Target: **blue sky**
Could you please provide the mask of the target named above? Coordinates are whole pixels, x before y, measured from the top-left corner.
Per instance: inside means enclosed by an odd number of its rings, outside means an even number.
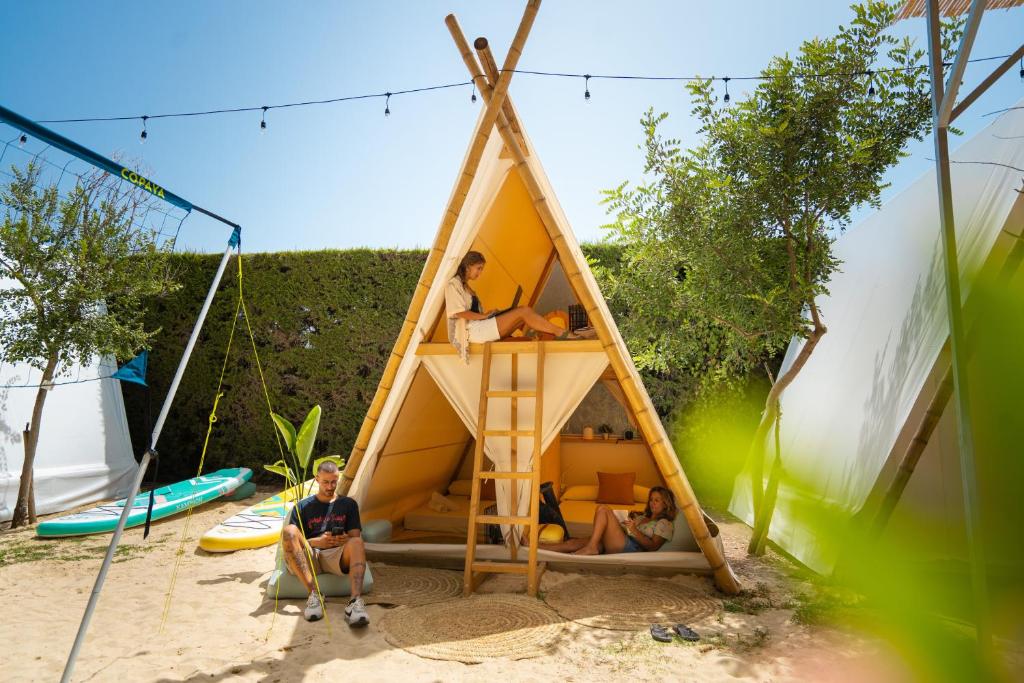
[[[61,2],[5,4],[0,55],[0,103],[34,120],[148,114],[270,104],[372,93],[468,81],[466,71],[442,20],[454,11],[469,39],[487,35],[500,64],[522,13],[524,2],[406,0],[398,2],[184,2],[168,3]],[[161,184],[195,203],[243,224],[247,251],[366,247],[421,247],[431,244],[483,100],[471,105],[469,86],[392,98],[387,119],[382,99],[269,111],[267,133],[259,134],[259,112],[149,121],[147,144],[139,145],[140,121],[56,124],[50,127],[100,152],[138,161]],[[754,76],[773,55],[796,51],[803,40],[828,35],[852,17],[847,2],[632,2],[547,0],[542,7],[518,68],[531,70],[610,74]],[[606,219],[599,191],[639,177],[642,168],[640,116],[649,107],[671,113],[665,132],[694,143],[689,99],[680,83],[591,80],[591,102],[583,100],[583,81],[518,74],[509,92],[579,239],[600,240]],[[987,13],[973,54],[978,57],[1008,54],[1019,45],[1024,31],[1024,9]],[[992,120],[981,115],[1016,104],[1024,92],[1015,67],[957,123],[970,135]],[[180,246],[201,251],[222,251],[227,235],[222,225],[194,215],[184,225]],[[889,197],[930,167],[931,143],[911,147],[912,156],[891,174]],[[921,19],[901,23],[895,28],[925,42]],[[970,89],[995,63],[969,67],[964,87]],[[730,87],[733,97],[742,97],[742,87]],[[14,133],[0,126],[5,141]]]

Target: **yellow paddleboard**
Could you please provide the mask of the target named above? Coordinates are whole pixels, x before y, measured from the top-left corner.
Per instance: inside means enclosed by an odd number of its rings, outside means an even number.
[[[311,479],[301,486],[295,486],[252,506],[216,525],[199,538],[199,547],[208,552],[230,552],[242,549],[258,548],[274,544],[278,541],[285,519],[290,513],[296,499],[310,495],[315,487],[315,481]]]

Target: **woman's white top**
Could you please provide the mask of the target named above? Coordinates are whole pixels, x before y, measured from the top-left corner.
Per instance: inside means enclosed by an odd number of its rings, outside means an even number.
[[[459,313],[471,310],[473,294],[462,282],[457,274],[447,282],[445,296],[446,312],[448,336],[450,341],[463,361],[468,363],[469,340],[468,321],[464,318],[453,317]]]

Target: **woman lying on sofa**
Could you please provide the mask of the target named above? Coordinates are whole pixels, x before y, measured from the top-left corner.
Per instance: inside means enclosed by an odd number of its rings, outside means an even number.
[[[626,521],[620,521],[613,509],[605,505],[598,505],[594,515],[592,535],[588,538],[571,539],[557,544],[538,544],[539,549],[584,555],[657,551],[666,541],[672,540],[677,509],[672,492],[664,486],[651,487],[645,510],[641,513],[631,512]]]

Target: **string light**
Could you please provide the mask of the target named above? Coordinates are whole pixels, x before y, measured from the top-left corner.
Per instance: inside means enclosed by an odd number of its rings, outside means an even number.
[[[149,117],[146,114],[141,117],[143,125],[143,128],[140,135],[140,144],[144,144],[147,138],[148,138],[148,134],[146,128],[146,123]]]
[[[265,134],[267,127],[265,117],[268,107],[263,105],[262,110],[262,116],[260,124],[260,130],[261,134]]]
[[[386,117],[390,116],[389,101],[392,93],[388,92],[384,94],[386,95],[386,104],[384,113],[385,117]]]
[[[23,148],[27,142],[28,139],[26,134],[22,133],[19,139],[19,147]]]
[[[728,90],[728,84],[731,79],[728,77],[724,78],[725,89],[725,93],[723,99],[724,102],[728,104],[730,101],[730,96]]]
[[[38,120],[38,123],[51,124],[142,120],[144,126],[139,138],[144,141],[148,136],[146,129],[146,121],[151,118],[176,118],[256,111],[266,112],[270,109],[291,108],[329,104],[375,98],[384,96],[389,100],[391,95],[420,93],[437,90],[468,86],[472,86],[471,103],[476,101],[475,83],[471,80],[384,93],[371,93],[315,100],[291,102],[261,106],[234,107],[197,111],[173,112],[150,115],[128,115]],[[678,81],[707,81],[707,77],[695,76],[657,76],[600,74],[596,75],[564,72],[548,72],[515,69],[512,73],[552,77],[585,79],[585,99],[589,100],[589,79],[596,78],[611,80]],[[862,76],[866,73],[873,78],[876,71],[858,72],[832,71],[812,74],[800,74],[799,78],[853,77]],[[925,65],[894,67],[878,69],[876,73],[919,71],[927,69]],[[968,60],[968,64],[1007,59],[1010,55],[1003,55],[977,58]],[[743,80],[758,81],[767,80],[768,76],[729,77],[729,80]],[[1024,81],[1024,58],[1021,58],[1020,78]],[[869,96],[875,95],[874,83],[869,83]],[[390,115],[389,101],[386,100],[385,115]]]
[[[869,70],[867,73],[869,82],[868,97],[875,97],[875,89],[873,83],[874,71]]]

